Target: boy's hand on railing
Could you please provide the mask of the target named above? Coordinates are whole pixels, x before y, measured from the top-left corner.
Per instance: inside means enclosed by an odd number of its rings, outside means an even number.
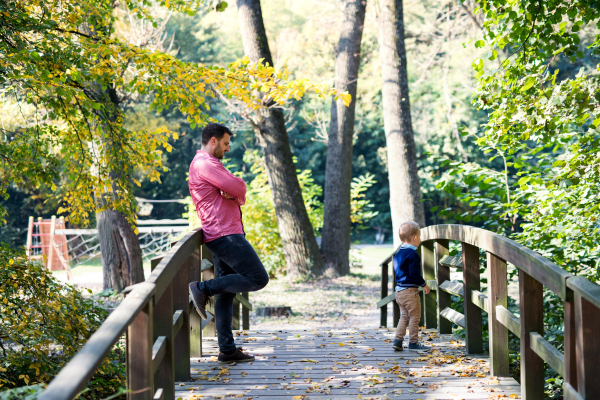
[[[430,293],[431,290],[429,286],[428,285],[424,285],[426,286],[423,286],[423,290],[426,295]]]

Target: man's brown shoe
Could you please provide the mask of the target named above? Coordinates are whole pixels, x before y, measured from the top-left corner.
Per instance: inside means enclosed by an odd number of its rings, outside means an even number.
[[[219,363],[227,364],[237,362],[235,363],[242,362],[251,362],[255,360],[254,356],[247,354],[243,352],[238,348],[234,354],[230,355],[226,355],[222,353],[219,353],[218,360]]]
[[[209,299],[210,298],[198,289],[198,282],[194,281],[189,284],[189,293],[192,299],[194,305],[197,311],[202,318],[206,320],[208,318],[205,307]]]

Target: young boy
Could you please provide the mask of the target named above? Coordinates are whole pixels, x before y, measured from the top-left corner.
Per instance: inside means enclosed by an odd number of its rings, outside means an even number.
[[[419,323],[421,315],[421,307],[418,287],[423,287],[425,294],[429,293],[430,289],[421,275],[421,260],[419,254],[415,251],[421,242],[420,237],[420,226],[416,223],[411,221],[402,223],[399,229],[399,236],[402,243],[393,260],[393,266],[395,274],[395,297],[401,311],[401,317],[395,333],[395,339],[393,343],[393,348],[399,351],[403,351],[403,340],[408,325],[410,338],[408,348],[410,350],[428,350],[430,349],[418,342],[418,337]]]

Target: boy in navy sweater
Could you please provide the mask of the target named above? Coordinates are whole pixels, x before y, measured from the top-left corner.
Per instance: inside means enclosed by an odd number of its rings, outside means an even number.
[[[401,311],[401,317],[395,333],[395,339],[393,343],[393,348],[399,351],[403,351],[403,339],[406,333],[407,325],[409,329],[409,338],[408,350],[428,350],[430,349],[418,342],[418,337],[419,323],[421,315],[421,306],[418,288],[422,286],[425,294],[429,293],[430,289],[421,275],[421,259],[416,250],[421,243],[420,236],[420,228],[418,224],[412,221],[402,223],[399,230],[399,235],[402,243],[393,260],[393,266],[395,274],[395,297]]]

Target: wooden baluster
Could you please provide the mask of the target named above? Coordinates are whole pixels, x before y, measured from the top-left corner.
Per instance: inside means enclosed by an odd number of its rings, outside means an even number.
[[[521,392],[522,398],[527,400],[540,399],[544,399],[544,361],[531,349],[530,342],[530,332],[536,332],[543,336],[543,285],[522,270],[519,270],[520,312],[520,320],[521,328],[520,341],[521,363]]]
[[[383,263],[385,264],[381,264],[381,297],[382,299],[388,296],[388,278],[389,268],[388,263]],[[387,304],[380,308],[380,327],[387,327]]]
[[[448,320],[440,315],[440,312],[446,308],[451,306],[451,294],[439,289],[439,286],[445,281],[450,279],[450,267],[442,266],[439,262],[444,256],[449,254],[449,241],[444,239],[435,241],[435,257],[434,261],[435,267],[435,277],[438,288],[436,292],[437,302],[437,315],[438,329],[440,334],[452,334],[452,323]]]
[[[154,392],[152,364],[152,352],[153,342],[152,338],[153,316],[153,306],[151,300],[136,317],[128,327],[126,338],[127,364],[127,387],[128,391],[127,400],[148,400],[153,398]]]
[[[193,306],[192,307],[189,317],[190,321],[190,357],[202,357],[202,319]],[[201,281],[201,249],[199,246],[190,256],[188,263],[189,263],[189,281]]]
[[[598,398],[600,391],[600,339],[600,308],[575,293],[574,299],[575,307],[576,347],[577,373],[577,390],[581,397],[587,399],[591,399]]]
[[[509,359],[508,336],[508,329],[496,319],[496,306],[508,307],[507,296],[507,267],[506,262],[488,251],[487,256],[487,267],[490,279],[488,294],[488,318],[489,338],[490,360],[491,374],[496,376],[505,377],[509,377]]]
[[[565,372],[564,381],[572,386],[576,391],[578,387],[577,378],[576,338],[576,326],[574,293],[571,289],[567,288],[564,306],[564,354]]]
[[[174,278],[172,283],[173,289],[173,310],[182,310],[183,324],[173,339],[174,353],[174,372],[176,381],[189,381],[190,377],[190,336],[189,313],[189,261],[186,261],[181,267]]]
[[[421,247],[422,275],[425,281],[436,279],[435,278],[434,241],[428,241],[423,243]],[[433,329],[437,328],[437,305],[436,292],[432,290],[429,294],[425,295],[423,292],[423,301],[422,305],[424,317],[425,327],[428,329]]]
[[[240,302],[236,299],[234,299],[233,304],[233,311],[232,326],[232,330],[239,330],[240,328]]]
[[[157,301],[155,298],[153,318],[154,331],[153,336],[153,344],[160,335],[166,337],[166,351],[162,361],[156,371],[154,376],[156,388],[162,388],[163,392],[164,400],[175,400],[174,391],[175,382],[174,369],[174,359],[172,333],[173,322],[172,291],[173,286],[171,283],[161,297]]]
[[[250,318],[249,316],[250,310],[244,307],[242,307],[242,327],[245,331],[250,329]],[[245,299],[249,301],[249,293],[245,292],[247,293],[242,293],[242,295]]]
[[[215,317],[207,324],[202,333],[203,337],[216,337],[216,330]],[[202,259],[206,259],[214,264],[213,256],[209,249],[204,245],[202,245],[201,250]],[[215,268],[211,268],[202,272],[202,279],[203,281],[215,278]],[[212,297],[209,302],[206,306],[206,311],[214,315],[214,305],[215,297]]]
[[[479,354],[483,353],[482,325],[482,311],[477,305],[472,302],[472,290],[480,290],[479,255],[479,248],[466,243],[462,243],[463,273],[464,295],[465,337],[466,349],[467,354]]]
[[[396,328],[399,322],[400,316],[401,316],[400,309],[398,304],[395,300],[392,302],[393,306],[393,328]],[[396,281],[395,271],[392,267],[392,292],[395,293]]]

